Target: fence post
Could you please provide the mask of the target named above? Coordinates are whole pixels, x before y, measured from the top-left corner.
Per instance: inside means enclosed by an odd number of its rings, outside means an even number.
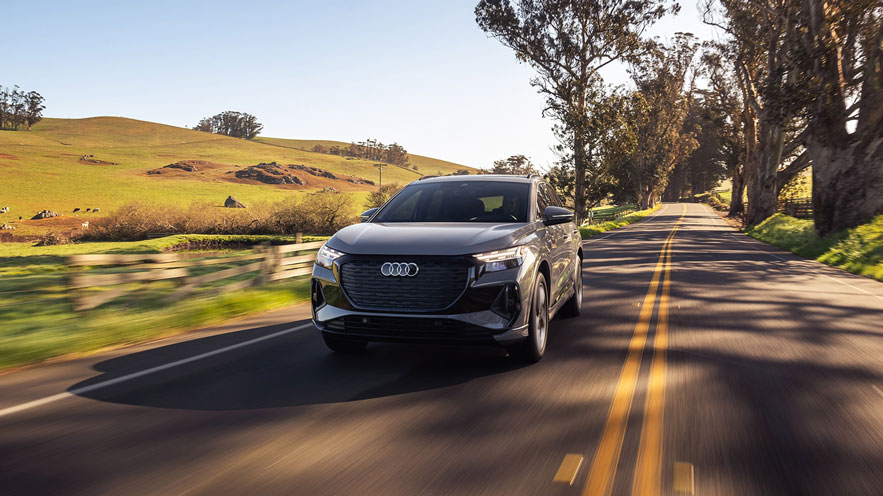
[[[297,232],[295,235],[295,243],[300,244],[303,242],[303,233],[301,232]]]

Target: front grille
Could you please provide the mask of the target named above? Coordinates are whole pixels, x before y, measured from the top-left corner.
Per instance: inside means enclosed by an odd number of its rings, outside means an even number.
[[[496,331],[486,328],[450,319],[436,319],[401,317],[362,316],[352,315],[328,321],[325,325],[328,330],[353,335],[360,335],[391,340],[409,340],[413,339],[463,341],[487,341]]]
[[[345,292],[355,306],[362,309],[388,311],[419,312],[427,312],[443,310],[453,304],[464,290],[468,280],[468,267],[465,263],[457,261],[405,259],[396,257],[388,259],[356,259],[345,261],[341,266],[341,284]],[[380,269],[383,263],[388,262],[414,262],[420,267],[416,276],[408,277],[383,276]]]

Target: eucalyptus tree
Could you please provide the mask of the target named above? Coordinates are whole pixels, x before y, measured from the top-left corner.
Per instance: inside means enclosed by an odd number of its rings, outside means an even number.
[[[634,134],[636,146],[628,164],[629,176],[636,194],[636,199],[642,210],[651,207],[664,191],[674,167],[692,153],[697,145],[694,135],[697,130],[684,128],[685,120],[691,106],[693,84],[691,76],[698,44],[692,35],[685,33],[677,33],[669,47],[658,46],[630,70],[637,89],[631,95],[626,124]]]
[[[744,132],[746,144],[745,173],[748,195],[747,225],[757,224],[776,212],[779,187],[777,174],[786,156],[786,150],[797,150],[802,138],[798,133],[797,140],[786,141],[788,131],[799,117],[800,108],[790,97],[789,85],[793,84],[798,75],[794,68],[791,51],[797,18],[798,2],[794,0],[702,0],[704,22],[719,27],[729,35],[729,54],[732,59],[744,107]]]
[[[805,143],[813,165],[813,202],[815,227],[823,235],[858,225],[883,212],[883,91],[883,0],[800,0],[792,53],[798,77],[789,85],[788,92],[805,110],[807,125]]]
[[[481,29],[514,51],[518,61],[528,63],[538,72],[531,84],[547,97],[543,114],[553,116],[570,136],[566,143],[571,152],[571,162],[574,173],[574,205],[578,218],[585,212],[587,152],[592,123],[593,95],[603,83],[599,71],[615,61],[630,61],[647,50],[649,44],[643,37],[644,31],[669,11],[676,12],[679,7],[673,0],[480,0],[475,9],[476,20]]]

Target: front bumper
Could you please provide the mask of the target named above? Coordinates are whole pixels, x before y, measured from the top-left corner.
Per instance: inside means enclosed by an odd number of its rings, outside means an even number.
[[[521,267],[495,272],[480,274],[478,268],[470,268],[466,289],[453,305],[439,312],[378,311],[359,308],[351,301],[339,283],[339,266],[329,269],[314,264],[311,286],[313,321],[318,329],[325,333],[361,340],[391,342],[401,342],[512,345],[523,340],[529,335],[525,308],[529,308],[528,296],[532,285],[532,267]],[[500,298],[508,298],[509,302],[502,310]],[[508,286],[510,293],[503,292]]]

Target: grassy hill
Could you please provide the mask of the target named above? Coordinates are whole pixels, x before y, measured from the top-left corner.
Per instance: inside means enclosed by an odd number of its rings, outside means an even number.
[[[9,206],[11,211],[0,215],[0,224],[23,218],[28,219],[43,209],[54,210],[73,218],[72,210],[100,207],[102,216],[124,204],[134,201],[161,204],[185,205],[199,200],[221,206],[228,194],[247,204],[276,201],[332,185],[336,190],[354,193],[357,202],[371,190],[372,186],[352,184],[344,180],[333,181],[307,178],[307,185],[269,185],[254,181],[236,179],[232,172],[262,162],[276,162],[280,164],[300,164],[329,171],[339,176],[369,179],[377,183],[377,170],[371,161],[355,160],[303,150],[314,146],[315,141],[262,138],[252,141],[221,136],[167,125],[116,117],[96,117],[83,119],[44,119],[30,131],[0,131],[0,207]],[[412,155],[411,160],[424,173],[448,173],[468,167],[440,160]],[[214,163],[195,172],[173,171],[153,176],[146,172],[183,160],[200,160]],[[419,177],[420,173],[398,167],[389,167],[384,173],[384,182],[405,184]],[[16,225],[16,235],[44,232],[51,222],[34,221]],[[76,223],[92,214],[78,213]]]
[[[417,165],[418,169],[413,174],[414,179],[424,175],[433,175],[438,173],[439,171],[445,174],[461,169],[468,169],[470,168],[455,163],[409,153],[409,165]],[[268,144],[290,148],[303,151],[311,151],[317,144],[327,147],[335,146],[342,147],[348,147],[351,143],[329,140],[311,140],[270,138],[257,137],[255,141]],[[391,173],[390,177],[395,177]]]

